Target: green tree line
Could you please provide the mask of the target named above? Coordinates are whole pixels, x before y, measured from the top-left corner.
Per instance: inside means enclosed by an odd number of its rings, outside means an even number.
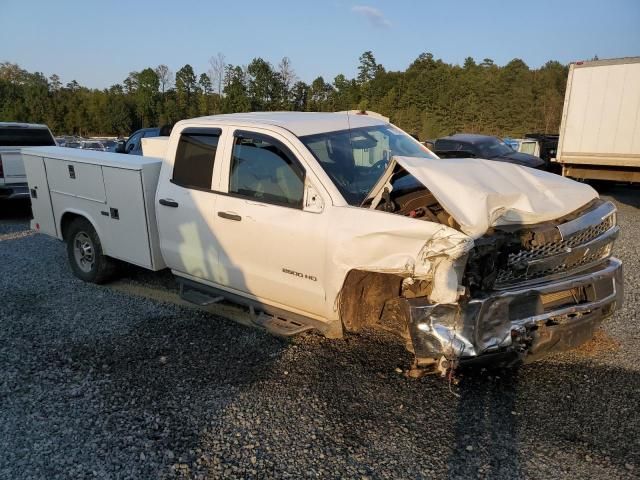
[[[12,63],[0,63],[0,120],[45,123],[57,134],[104,135],[126,135],[138,128],[176,123],[180,119],[221,113],[282,110],[293,111],[332,111],[363,109],[379,112],[407,131],[425,139],[461,132],[516,136],[529,132],[557,133],[559,129],[568,67],[552,60],[540,68],[531,70],[520,58],[498,67],[490,58],[478,63],[468,56],[463,65],[448,64],[429,53],[421,54],[405,71],[387,71],[368,50],[360,56],[357,76],[351,79],[340,73],[329,83],[321,75],[308,84],[297,77],[289,59],[285,57],[275,66],[261,58],[255,58],[246,66],[228,64],[222,54],[210,58],[210,70],[197,74],[188,63],[174,73],[165,65],[132,72],[120,83],[105,89],[92,89],[80,85],[74,80],[64,85],[56,73],[47,78],[42,72],[29,72]]]

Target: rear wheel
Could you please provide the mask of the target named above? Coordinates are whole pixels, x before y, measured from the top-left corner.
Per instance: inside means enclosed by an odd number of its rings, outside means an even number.
[[[90,222],[83,218],[76,218],[70,225],[66,234],[67,249],[68,259],[73,273],[79,278],[85,281],[98,284],[103,283],[109,280],[115,275],[116,269],[116,264],[114,260],[104,255],[99,237]]]

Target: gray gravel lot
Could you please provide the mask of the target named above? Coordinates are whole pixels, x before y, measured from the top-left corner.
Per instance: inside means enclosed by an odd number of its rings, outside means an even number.
[[[311,333],[286,341],[204,312],[124,293],[112,286],[94,286],[75,279],[67,266],[63,243],[30,232],[21,214],[2,214],[0,230],[0,478],[303,478],[638,478],[640,474],[640,337],[638,321],[640,262],[640,189],[618,187],[609,192],[619,207],[619,218],[623,231],[615,252],[625,262],[626,306],[608,322],[596,340],[578,350],[512,371],[482,371],[464,374],[456,386],[434,376],[412,381],[395,370],[408,368],[411,358],[397,341],[379,334],[352,335],[344,340],[328,340]],[[132,270],[125,281],[154,287],[167,281],[167,275],[151,275]]]

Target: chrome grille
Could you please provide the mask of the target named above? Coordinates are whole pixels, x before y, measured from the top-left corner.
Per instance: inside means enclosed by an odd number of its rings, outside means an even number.
[[[523,249],[517,252],[509,254],[506,268],[498,270],[495,285],[495,289],[502,289],[513,286],[539,282],[567,275],[584,269],[610,256],[614,241],[618,233],[618,227],[616,226],[615,207],[611,202],[605,202],[591,211],[566,224],[562,225],[558,228],[572,231],[571,235],[561,240]]]

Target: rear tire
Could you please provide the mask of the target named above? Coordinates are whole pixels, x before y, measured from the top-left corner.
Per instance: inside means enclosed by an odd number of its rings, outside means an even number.
[[[99,237],[90,222],[83,218],[76,218],[69,226],[66,237],[68,259],[74,275],[84,281],[99,284],[104,283],[113,278],[116,272],[116,264],[114,260],[104,255]]]

